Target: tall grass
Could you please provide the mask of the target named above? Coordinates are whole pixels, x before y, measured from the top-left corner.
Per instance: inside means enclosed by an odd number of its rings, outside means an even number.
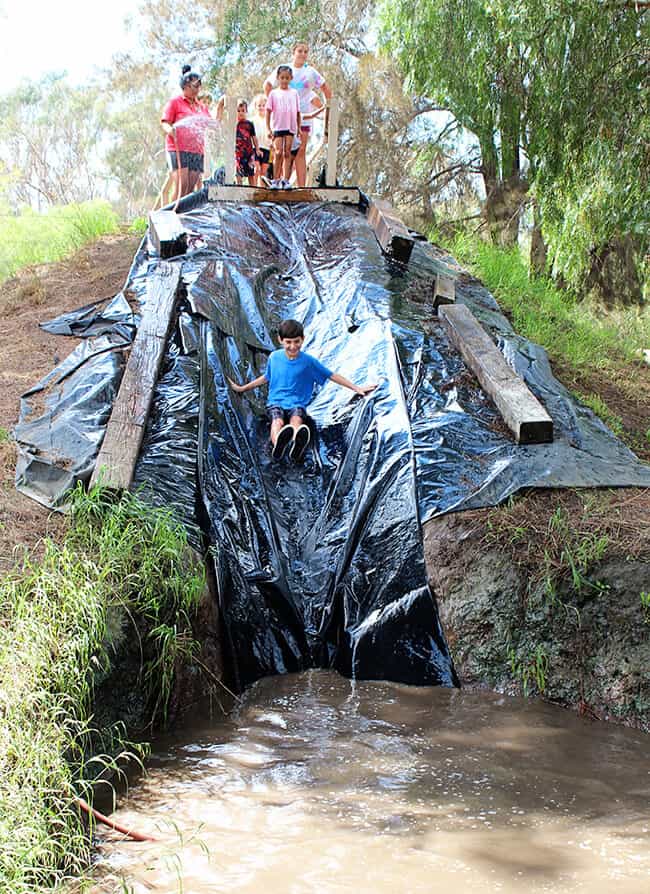
[[[83,245],[105,234],[118,232],[119,219],[107,201],[91,201],[85,203],[54,207],[45,213],[38,213],[26,208],[17,216],[9,214],[6,208],[0,208],[0,283],[10,277],[23,268],[31,265],[56,261],[68,256]]]
[[[36,566],[27,563],[0,583],[0,890],[20,894],[30,894],[79,872],[89,857],[89,841],[74,800],[76,795],[91,798],[90,784],[104,764],[90,750],[100,737],[115,743],[120,729],[92,731],[93,681],[96,675],[104,676],[109,668],[111,651],[111,615],[121,610],[135,623],[142,642],[145,665],[142,677],[148,686],[152,711],[163,715],[177,658],[190,658],[194,647],[189,623],[204,586],[203,572],[188,553],[184,531],[167,512],[149,509],[129,493],[115,503],[105,491],[96,488],[89,496],[78,490],[72,500],[72,525],[62,544],[47,543],[43,558]]]
[[[650,313],[647,309],[629,308],[609,312],[586,301],[580,301],[569,292],[559,289],[545,277],[531,277],[518,249],[504,250],[488,244],[474,236],[459,233],[451,242],[442,239],[453,255],[485,283],[503,308],[510,313],[516,331],[547,349],[552,358],[561,360],[574,368],[585,370],[607,367],[618,362],[628,362],[638,358],[637,352],[650,346]]]

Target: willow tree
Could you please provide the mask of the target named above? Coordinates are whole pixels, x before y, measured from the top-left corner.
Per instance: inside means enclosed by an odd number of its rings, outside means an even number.
[[[543,231],[550,248],[554,271],[577,292],[590,293],[609,304],[639,302],[643,299],[644,262],[650,248],[650,13],[646,4],[614,0],[585,0],[578,4],[563,0],[549,0],[527,11],[531,69],[528,101],[530,126],[528,150],[534,172],[533,189],[540,207]]]
[[[407,0],[385,0],[380,11],[382,44],[397,60],[405,76],[407,90],[431,99],[439,106],[449,110],[461,125],[475,135],[480,147],[480,170],[486,194],[485,214],[494,232],[506,241],[513,241],[517,236],[519,200],[528,187],[522,172],[522,147],[526,138],[526,81],[529,71],[526,48],[516,36],[517,21],[506,4],[485,2],[481,0],[420,0],[416,5]]]
[[[408,89],[445,107],[477,137],[481,150],[481,168],[487,197],[486,215],[491,224],[505,223],[506,241],[515,239],[517,203],[530,185],[538,203],[541,227],[550,246],[552,270],[579,292],[592,291],[603,300],[641,298],[639,271],[648,247],[648,61],[650,54],[647,5],[625,0],[541,0],[421,0],[415,5],[408,0],[382,0],[382,43],[400,63]]]

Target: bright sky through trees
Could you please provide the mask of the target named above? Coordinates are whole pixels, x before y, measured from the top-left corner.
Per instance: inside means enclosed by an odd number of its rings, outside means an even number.
[[[34,0],[27,4],[0,0],[0,48],[3,64],[3,75],[0,93],[9,92],[25,80],[36,80],[49,71],[67,71],[73,80],[81,81],[92,75],[96,67],[108,66],[113,54],[133,48],[137,38],[137,28],[125,29],[124,20],[127,15],[138,17],[137,4],[130,0],[111,0],[105,3],[94,0],[60,0],[54,4],[49,0]]]

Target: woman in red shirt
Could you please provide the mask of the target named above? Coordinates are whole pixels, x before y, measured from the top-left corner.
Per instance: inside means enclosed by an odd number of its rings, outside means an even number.
[[[169,100],[165,107],[161,119],[162,128],[166,135],[166,147],[171,176],[168,178],[169,194],[167,201],[190,193],[201,184],[204,162],[204,131],[208,122],[200,119],[211,119],[208,107],[198,101],[198,95],[201,84],[201,75],[191,70],[190,65],[183,65],[180,83],[182,94]]]

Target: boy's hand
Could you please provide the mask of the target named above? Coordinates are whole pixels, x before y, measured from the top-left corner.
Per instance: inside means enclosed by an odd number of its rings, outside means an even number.
[[[357,386],[356,390],[358,394],[363,395],[369,394],[377,388],[376,384]]]
[[[242,393],[245,390],[244,387],[236,383],[226,376],[226,378],[232,389],[238,393]]]

